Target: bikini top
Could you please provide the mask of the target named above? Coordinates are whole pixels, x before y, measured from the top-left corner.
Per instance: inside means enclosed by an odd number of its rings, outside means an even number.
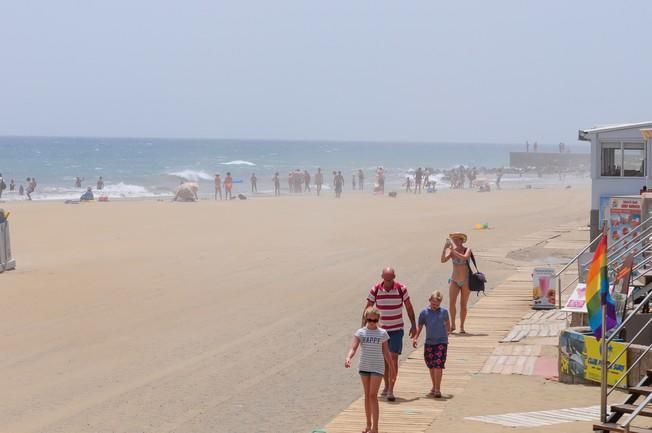
[[[468,259],[461,259],[453,257],[452,259],[452,263],[455,265],[463,265],[468,264]],[[467,250],[467,248],[465,248],[464,251],[465,253]]]

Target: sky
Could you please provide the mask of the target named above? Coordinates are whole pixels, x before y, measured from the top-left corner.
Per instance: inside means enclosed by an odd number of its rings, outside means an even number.
[[[541,143],[576,142],[578,129],[600,124],[652,120],[652,56],[648,55],[652,34],[652,2],[647,0],[620,2],[598,0],[394,1],[376,0],[318,1],[80,0],[0,1],[0,135],[178,137],[520,143],[527,140]]]

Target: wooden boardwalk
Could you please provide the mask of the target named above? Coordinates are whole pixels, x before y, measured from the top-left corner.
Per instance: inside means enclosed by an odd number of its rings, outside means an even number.
[[[493,289],[488,296],[483,297],[470,308],[466,328],[469,333],[465,336],[454,334],[449,339],[448,357],[442,385],[443,399],[436,399],[426,396],[431,388],[430,378],[424,363],[422,343],[400,366],[395,393],[397,397],[395,403],[380,399],[380,433],[424,433],[446,406],[447,399],[462,392],[473,375],[479,373],[502,340],[513,331],[513,327],[522,320],[532,319],[531,308],[531,268],[527,267],[519,270],[504,282]],[[354,402],[321,430],[327,433],[359,433],[365,425],[364,406],[364,397]],[[554,229],[529,235],[527,241],[530,246],[537,245],[577,227],[576,222]],[[502,248],[498,254],[505,254],[511,250],[526,247],[522,239],[517,244]],[[496,361],[498,363],[508,361],[506,356]],[[496,250],[482,255],[496,254]]]
[[[380,429],[381,433],[423,433],[445,408],[447,397],[462,392],[472,376],[480,371],[501,340],[510,332],[512,328],[531,309],[530,270],[517,273],[491,291],[490,295],[482,298],[470,310],[466,328],[469,333],[465,336],[455,334],[450,337],[447,363],[442,385],[443,399],[436,399],[426,396],[431,388],[430,379],[423,360],[422,346],[416,350],[401,364],[395,392],[398,400],[389,403],[382,398],[380,404],[381,416]],[[360,398],[327,425],[324,430],[328,433],[359,433],[364,426],[364,399]]]

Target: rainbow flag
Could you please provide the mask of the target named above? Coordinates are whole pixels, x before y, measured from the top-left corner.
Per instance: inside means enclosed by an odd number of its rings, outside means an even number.
[[[609,283],[607,267],[607,236],[603,233],[602,237],[595,252],[587,275],[586,296],[589,324],[593,333],[599,341],[603,334],[617,325],[615,304],[609,292]],[[606,330],[602,330],[602,313],[601,309],[602,305],[606,305]]]

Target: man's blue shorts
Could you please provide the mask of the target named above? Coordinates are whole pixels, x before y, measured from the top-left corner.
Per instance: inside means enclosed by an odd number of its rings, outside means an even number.
[[[389,351],[392,353],[396,353],[400,355],[402,353],[404,330],[400,329],[401,330],[388,331],[389,338],[388,345]]]

